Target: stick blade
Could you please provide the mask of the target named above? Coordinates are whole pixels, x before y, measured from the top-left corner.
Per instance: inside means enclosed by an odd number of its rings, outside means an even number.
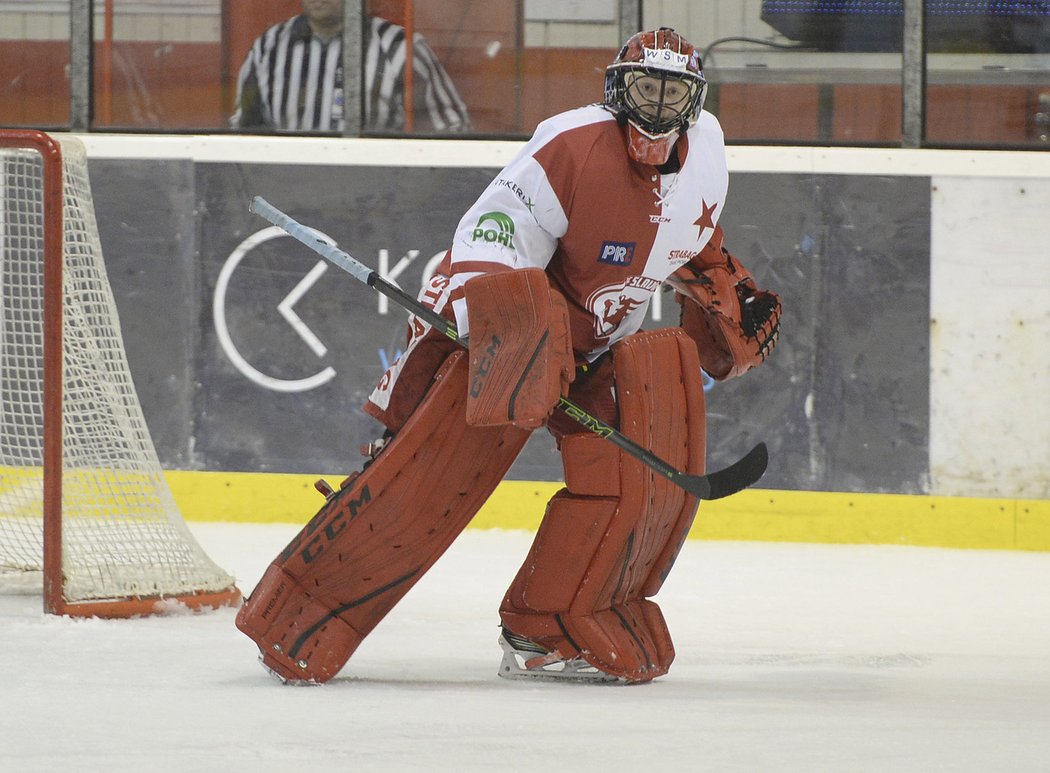
[[[742,458],[728,467],[702,476],[679,474],[674,481],[691,493],[703,500],[715,500],[733,495],[757,482],[763,475],[768,465],[768,451],[765,443],[759,443]]]
[[[708,475],[711,488],[709,499],[720,499],[736,493],[757,483],[766,471],[768,464],[768,451],[764,442],[760,442],[747,454],[735,463],[724,469]]]

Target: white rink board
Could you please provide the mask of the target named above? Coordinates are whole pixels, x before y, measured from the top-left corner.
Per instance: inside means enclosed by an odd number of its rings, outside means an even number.
[[[524,145],[519,141],[497,141],[390,139],[346,139],[327,137],[250,137],[227,135],[112,135],[92,133],[78,136],[84,142],[90,158],[164,159],[187,159],[199,162],[346,165],[374,165],[442,167],[503,167]],[[1050,153],[1015,151],[980,151],[873,148],[818,147],[731,146],[726,150],[730,172],[778,172],[789,173],[1041,178],[1050,180]]]
[[[1050,179],[936,177],[932,181],[931,266],[931,417],[930,440],[931,494],[1033,498],[1050,498],[1050,278]]]

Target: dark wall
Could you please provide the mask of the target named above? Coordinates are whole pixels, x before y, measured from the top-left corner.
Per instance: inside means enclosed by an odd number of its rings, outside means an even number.
[[[330,264],[283,314],[278,307],[323,260],[289,238],[272,239],[242,253],[234,270],[228,268],[240,244],[269,225],[246,210],[252,195],[261,195],[305,224],[322,231],[361,261],[376,269],[383,249],[392,267],[413,250],[419,255],[396,279],[409,293],[418,291],[426,262],[446,248],[459,217],[496,173],[497,169],[352,167],[92,160],[90,170],[103,248],[121,316],[131,368],[161,460],[167,468],[334,473],[360,467],[358,448],[381,430],[359,410],[373,385],[404,343],[404,313],[393,307],[380,315],[378,295]],[[724,223],[730,248],[760,282],[782,294],[785,310],[781,344],[766,365],[732,382],[714,385],[708,393],[709,463],[714,468],[729,463],[760,439],[770,445],[772,461],[763,485],[771,488],[918,493],[926,490],[928,434],[929,178],[734,173]],[[531,480],[558,480],[561,464],[546,433],[537,432],[508,477]],[[224,268],[228,270],[221,316],[236,354],[271,385],[258,384],[236,365],[221,342],[213,306]],[[276,391],[272,386],[335,372],[319,387],[303,391]],[[661,326],[677,321],[676,306],[666,295]],[[290,315],[301,320],[306,336],[292,326]]]
[[[716,386],[708,395],[712,463],[724,448],[743,448],[763,438],[769,444],[772,462],[762,485],[773,488],[916,493],[926,490],[928,466],[930,185],[929,178],[750,174],[732,176],[729,202],[723,220],[731,249],[763,284],[780,293],[784,304],[781,340],[773,356],[759,368],[734,381]]]

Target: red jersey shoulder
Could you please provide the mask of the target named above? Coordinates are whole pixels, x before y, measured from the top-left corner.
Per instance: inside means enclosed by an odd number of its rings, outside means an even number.
[[[620,172],[627,158],[622,130],[612,114],[599,106],[593,105],[556,116],[542,124],[538,132],[549,133],[544,143],[533,153],[533,157],[543,170],[544,174],[566,213],[570,211],[574,195],[585,175],[603,177],[602,172]]]
[[[544,147],[556,139],[562,142],[569,142],[570,147],[578,148],[588,143],[588,137],[599,136],[601,133],[617,127],[615,117],[607,110],[599,105],[589,105],[555,115],[541,122],[534,133],[532,142],[537,146]]]

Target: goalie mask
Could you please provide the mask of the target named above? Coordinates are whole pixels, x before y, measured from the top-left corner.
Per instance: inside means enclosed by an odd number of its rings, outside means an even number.
[[[699,51],[671,28],[661,28],[655,31],[641,32],[631,37],[622,48],[613,63],[606,68],[604,105],[628,125],[628,151],[635,161],[658,166],[666,162],[678,137],[697,118],[706,95],[707,83],[703,76]]]

